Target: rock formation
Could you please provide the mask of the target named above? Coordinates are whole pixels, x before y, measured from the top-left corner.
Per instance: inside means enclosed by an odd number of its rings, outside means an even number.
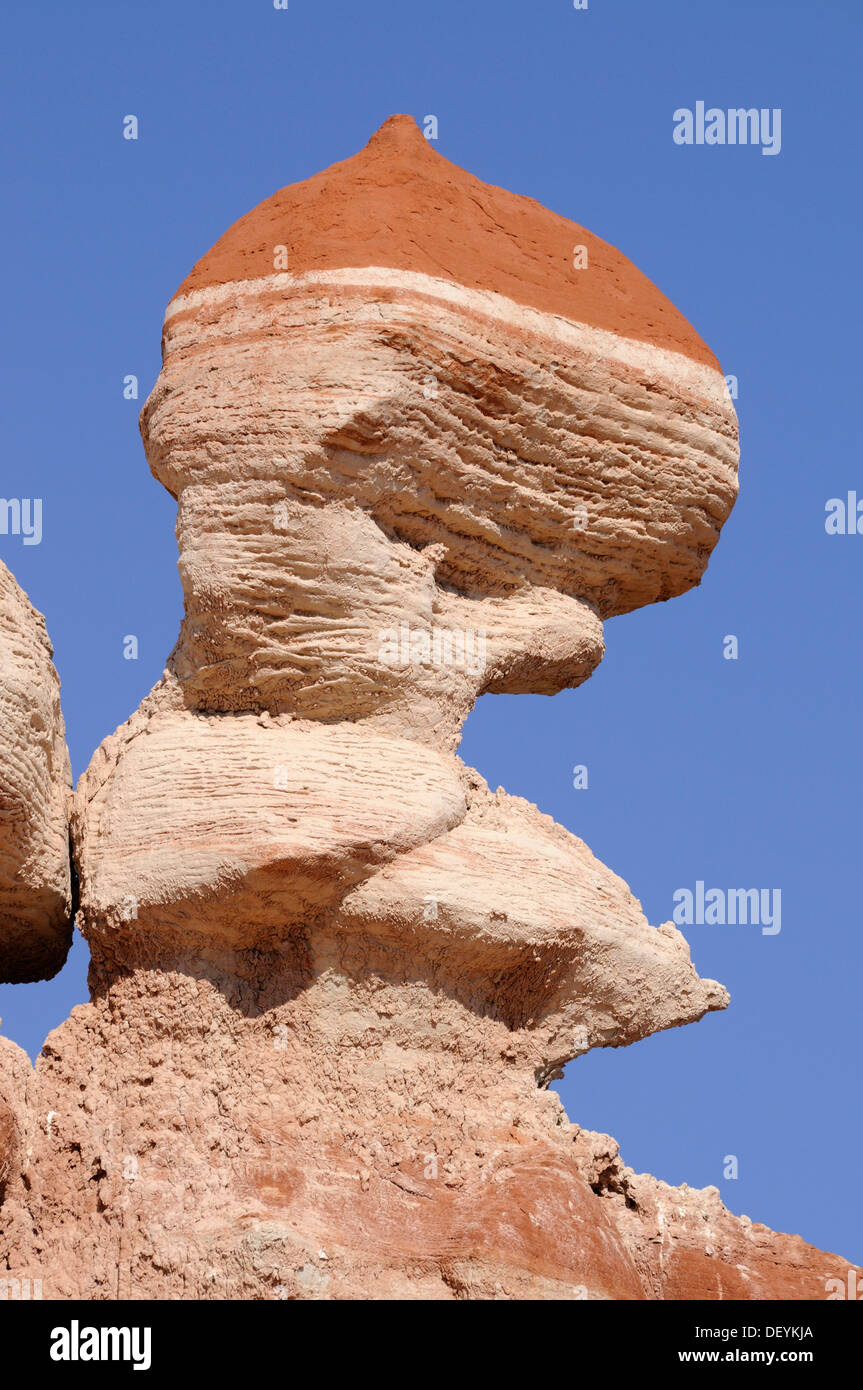
[[[566,1061],[596,1046],[620,1046],[726,1006],[723,986],[697,977],[683,936],[670,924],[651,927],[627,887],[577,839],[525,801],[491,789],[455,753],[472,702],[485,691],[550,693],[585,681],[603,655],[602,620],[696,585],[736,494],[736,422],[717,361],[671,304],[612,247],[530,201],[485,185],[436,155],[407,117],[392,117],[359,155],[271,198],[231,228],[182,285],[166,313],[162,372],[140,420],[151,469],[174,495],[186,618],[162,682],[96,754],[75,795],[72,823],[82,930],[90,944],[92,1000],[50,1036],[32,1075],[12,1045],[0,1051],[0,1172],[7,1172],[0,1265],[43,1279],[46,1296],[104,1298],[817,1298],[846,1262],[728,1214],[715,1191],[676,1190],[624,1167],[612,1140],[571,1126],[548,1083]]]
[[[0,561],[0,982],[32,981],[53,976],[64,962],[72,937],[68,816],[67,800],[71,792],[71,772],[60,705],[60,685],[52,663],[53,652],[42,616],[35,610],[5,565]]]

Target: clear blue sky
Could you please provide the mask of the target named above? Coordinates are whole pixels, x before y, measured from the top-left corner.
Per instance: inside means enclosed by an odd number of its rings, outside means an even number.
[[[0,535],[0,554],[49,620],[75,773],[159,677],[181,619],[171,498],[150,478],[136,428],[140,402],[123,401],[122,378],[137,373],[144,399],[158,372],[162,311],[186,272],[231,222],[273,191],[356,151],[391,112],[439,116],[439,151],[484,179],[532,196],[620,247],[685,313],[740,383],[741,495],[700,590],[607,624],[607,659],[586,687],[554,697],[484,697],[470,719],[461,753],[495,785],[528,797],[578,834],[631,885],[653,923],[670,918],[674,889],[695,885],[782,888],[782,933],[768,938],[751,927],[687,927],[697,968],[730,987],[730,1010],[623,1050],[594,1053],[570,1065],[560,1089],[572,1119],[617,1136],[628,1163],[674,1183],[717,1184],[731,1209],[863,1261],[859,1167],[863,1146],[859,1101],[861,940],[859,800],[863,769],[860,723],[863,537],[825,535],[825,501],[863,487],[860,438],[860,2],[593,0],[580,12],[567,0],[439,0],[430,4],[292,0],[284,13],[267,0],[19,1],[4,8],[2,110],[4,314],[1,495],[44,499],[44,539],[39,547]],[[782,108],[782,152],[771,159],[753,147],[677,147],[672,112],[702,100],[718,107]],[[86,948],[78,939],[67,969],[50,984],[0,988],[3,1031],[33,1052],[85,994]],[[573,764],[589,765],[589,790],[572,789]],[[722,638],[739,636],[740,660],[722,660]],[[122,139],[124,115],[140,117],[139,141]],[[123,660],[124,635],[139,636],[140,660]],[[723,1158],[737,1155],[739,1179],[723,1179]]]

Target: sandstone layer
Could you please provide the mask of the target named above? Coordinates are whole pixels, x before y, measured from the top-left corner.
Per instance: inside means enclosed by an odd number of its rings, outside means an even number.
[[[67,805],[72,783],[60,698],[60,684],[52,662],[53,652],[42,615],[36,611],[5,565],[0,561],[0,982],[19,982],[49,977],[56,973],[66,957],[72,935],[69,840]]]
[[[670,923],[650,926],[632,892],[573,835],[523,800],[492,789],[456,756],[465,717],[481,692],[552,692],[584,682],[603,656],[602,620],[698,584],[736,494],[737,426],[717,360],[675,308],[616,250],[530,201],[488,186],[436,156],[407,117],[393,117],[356,158],[276,195],[233,226],[193,271],[167,309],[161,375],[140,419],[151,470],[175,497],[185,618],[163,679],[128,722],[102,743],[75,794],[72,825],[82,930],[91,946],[91,1000],[50,1036],[32,1073],[15,1050],[0,1050],[0,1264],[58,1298],[820,1298],[847,1262],[729,1214],[714,1190],[673,1189],[624,1167],[613,1141],[570,1124],[549,1085],[566,1062],[597,1046],[621,1046],[727,1006],[725,988],[696,974],[685,939]]]
[[[532,202],[486,185],[436,155],[408,117],[393,117],[360,154],[309,181],[277,194],[231,228],[171,300],[164,325],[162,372],[140,420],[151,469],[178,500],[177,531],[187,616],[171,663],[192,709],[286,711],[305,718],[366,720],[452,748],[475,697],[485,691],[550,693],[586,679],[603,653],[599,619],[683,592],[698,582],[736,494],[737,424],[719,365],[685,319],[618,251]],[[380,657],[384,633],[485,632],[485,660],[418,675]],[[588,264],[575,269],[573,247],[586,247]]]

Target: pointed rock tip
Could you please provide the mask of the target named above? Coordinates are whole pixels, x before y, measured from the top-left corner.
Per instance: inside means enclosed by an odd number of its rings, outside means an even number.
[[[428,149],[428,143],[414,118],[410,114],[396,113],[387,118],[371,137],[367,145],[368,150],[386,149],[395,151],[422,147]]]
[[[386,119],[374,133],[371,139],[376,141],[386,137],[396,137],[402,134],[422,137],[422,134],[413,116],[406,113],[395,113]]]

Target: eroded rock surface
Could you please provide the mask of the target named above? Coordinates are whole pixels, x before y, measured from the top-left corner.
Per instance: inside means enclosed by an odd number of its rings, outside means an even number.
[[[554,1092],[538,1089],[510,1025],[482,1013],[481,1001],[421,964],[408,972],[383,949],[332,930],[320,930],[293,952],[194,952],[115,975],[49,1039],[28,1090],[30,1138],[26,1201],[19,1180],[0,1215],[7,1227],[9,1269],[17,1278],[42,1277],[45,1297],[306,1299],[311,1298],[824,1299],[827,1277],[847,1278],[847,1262],[728,1213],[715,1190],[675,1189],[624,1168],[613,1140],[570,1126]]]
[[[60,684],[52,662],[53,653],[42,615],[36,611],[6,566],[0,561],[0,982],[30,981],[53,976],[65,960],[72,936],[68,815],[71,773],[60,703]]]
[[[462,721],[482,690],[554,692],[586,679],[603,653],[599,619],[683,592],[698,582],[736,494],[737,425],[719,364],[682,315],[615,249],[530,201],[484,184],[435,154],[408,117],[393,117],[358,156],[274,196],[233,226],[194,270],[167,309],[160,380],[141,414],[142,432],[153,472],[178,499],[178,540],[187,614],[172,664],[191,707],[215,710],[266,709],[320,719],[369,720],[455,748]],[[436,632],[485,632],[486,659],[416,670],[381,658],[384,635],[404,628],[419,644]],[[573,268],[577,245],[588,253],[586,268]]]
[[[0,1159],[8,1168],[0,1260],[60,1298],[818,1298],[846,1263],[727,1213],[714,1191],[677,1190],[625,1168],[611,1139],[571,1126],[549,1084],[564,1062],[596,1046],[620,1046],[726,1006],[724,987],[696,975],[685,939],[669,924],[651,927],[629,889],[576,838],[523,800],[492,789],[455,755],[464,718],[482,691],[551,692],[585,681],[603,655],[602,620],[697,584],[736,494],[736,423],[718,363],[680,313],[616,250],[530,201],[486,186],[433,153],[407,117],[392,118],[357,157],[270,199],[235,225],[196,267],[167,310],[161,376],[141,416],[152,471],[176,497],[185,620],[162,682],[96,754],[74,797],[73,834],[94,997],[49,1037],[34,1072],[0,1111]]]

